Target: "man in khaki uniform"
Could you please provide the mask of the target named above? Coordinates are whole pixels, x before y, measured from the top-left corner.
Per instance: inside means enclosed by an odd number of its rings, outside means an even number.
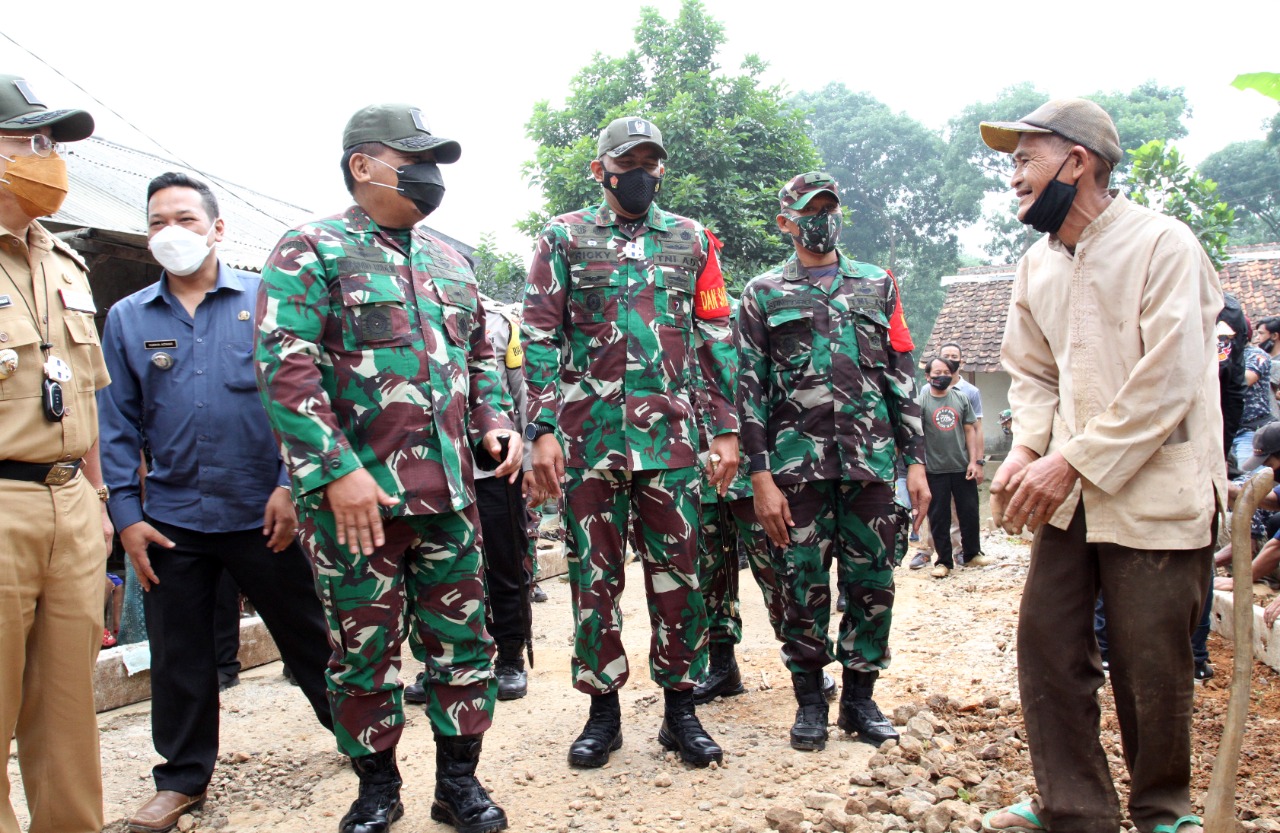
[[[0,738],[16,737],[32,833],[87,833],[103,827],[103,808],[92,671],[102,639],[106,541],[111,535],[98,457],[95,391],[109,383],[94,321],[94,306],[83,260],[35,220],[57,212],[67,191],[67,172],[55,143],[82,140],[93,132],[93,117],[81,110],[48,110],[19,76],[0,75],[0,554]],[[0,833],[19,832],[6,772],[0,768]]]

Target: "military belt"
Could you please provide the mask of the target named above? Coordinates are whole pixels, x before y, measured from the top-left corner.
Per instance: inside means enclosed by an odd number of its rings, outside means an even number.
[[[17,461],[0,461],[0,479],[14,480],[41,483],[52,486],[65,484],[75,477],[83,463],[83,459],[72,462],[62,462],[51,464],[36,464]]]

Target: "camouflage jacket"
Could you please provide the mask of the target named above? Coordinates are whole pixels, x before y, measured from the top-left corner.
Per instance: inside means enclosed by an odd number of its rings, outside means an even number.
[[[644,219],[624,226],[606,204],[553,218],[541,235],[526,286],[524,322],[529,419],[557,427],[568,467],[640,470],[695,466],[697,453],[696,376],[710,379],[709,412],[715,435],[738,432],[738,420],[733,404],[723,391],[732,389],[725,373],[732,352],[727,303],[717,253],[719,243],[700,224],[652,206]]]
[[[474,501],[472,446],[490,429],[513,427],[505,415],[512,403],[501,387],[474,276],[463,256],[418,228],[411,231],[409,252],[355,205],[342,214],[306,224],[283,235],[263,270],[257,308],[258,340],[256,347],[259,387],[270,421],[282,443],[296,493],[304,506],[324,508],[320,487],[361,467],[368,469],[381,487],[401,502],[384,510],[392,516],[458,511]]]
[[[704,380],[700,379],[697,388],[697,395],[699,439],[699,464],[706,475],[711,433],[714,427],[711,419],[709,394]],[[720,498],[716,490],[708,486],[701,490],[701,501],[704,505],[723,500],[727,502],[752,497],[753,493],[744,455],[735,477],[731,482],[724,497]],[[714,355],[715,370],[714,379],[725,386],[722,390],[726,399],[732,399],[738,377],[737,356],[736,349]],[[736,326],[738,303],[731,298],[731,326]],[[742,455],[741,446],[738,453]]]
[[[750,472],[771,470],[778,485],[829,479],[892,481],[896,455],[900,451],[910,463],[923,463],[923,440],[920,410],[916,402],[911,346],[893,277],[878,267],[839,256],[838,274],[826,288],[823,280],[810,276],[793,255],[786,263],[750,281],[743,291],[737,332],[740,368],[737,402],[742,418],[742,446]]]

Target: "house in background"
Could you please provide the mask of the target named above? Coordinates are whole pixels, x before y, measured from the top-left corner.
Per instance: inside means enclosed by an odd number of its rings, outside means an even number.
[[[283,232],[321,214],[216,176],[193,171],[183,163],[96,137],[68,145],[63,152],[68,167],[69,193],[58,213],[40,222],[79,252],[88,262],[99,330],[112,303],[158,280],[161,270],[147,250],[146,190],[150,180],[167,171],[186,171],[211,185],[227,228],[224,240],[218,244],[218,256],[230,266],[258,273]],[[475,249],[435,230],[430,231],[465,255],[471,255]],[[344,204],[326,208],[325,215],[345,209]]]
[[[979,388],[983,401],[986,456],[1000,458],[1009,450],[1010,442],[1001,431],[997,417],[1008,405],[1009,376],[1000,364],[1000,349],[1015,272],[1015,265],[962,269],[958,274],[941,278],[947,294],[931,335],[920,357],[936,354],[942,344],[952,341],[960,345],[965,359],[964,377]],[[1223,289],[1239,298],[1251,322],[1280,313],[1280,242],[1229,249],[1230,260],[1220,273]]]

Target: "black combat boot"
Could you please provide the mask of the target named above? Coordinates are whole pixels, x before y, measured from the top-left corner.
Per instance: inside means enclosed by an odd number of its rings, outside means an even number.
[[[822,670],[792,674],[792,682],[798,705],[795,721],[790,732],[790,745],[796,750],[816,751],[824,749],[828,736],[829,704],[822,691]]]
[[[678,691],[664,688],[665,713],[658,737],[659,743],[667,750],[678,751],[681,759],[696,766],[707,766],[713,761],[721,764],[723,755],[722,749],[711,739],[696,717],[693,690]]]
[[[400,788],[402,784],[395,757],[395,747],[368,755],[351,758],[351,763],[359,779],[359,790],[357,798],[341,821],[339,833],[386,833],[395,821],[403,816],[403,806],[400,800]]]
[[[498,643],[495,667],[495,675],[498,683],[497,700],[509,700],[519,699],[527,695],[527,677],[523,656],[524,643],[520,640],[505,640]]]
[[[568,757],[570,765],[589,768],[602,767],[608,762],[611,752],[620,748],[622,744],[620,705],[617,690],[606,694],[593,695],[588,720],[583,730],[571,745]]]
[[[424,685],[425,671],[418,673],[414,682],[405,686],[403,693],[403,699],[405,703],[416,704],[423,704],[427,703],[427,696]]]
[[[469,735],[450,737],[436,735],[436,787],[431,812],[431,819],[452,825],[459,833],[493,833],[507,828],[507,818],[504,811],[491,800],[487,792],[475,776],[482,746],[482,735]]]
[[[887,740],[900,738],[890,721],[886,718],[872,698],[875,683],[878,677],[878,671],[868,672],[855,671],[845,668],[843,676],[843,688],[840,699],[838,725],[844,731],[858,735],[859,739],[878,747]]]
[[[695,705],[703,705],[719,697],[734,696],[745,693],[735,655],[733,642],[712,642],[709,648],[710,657],[707,676],[692,689]]]

